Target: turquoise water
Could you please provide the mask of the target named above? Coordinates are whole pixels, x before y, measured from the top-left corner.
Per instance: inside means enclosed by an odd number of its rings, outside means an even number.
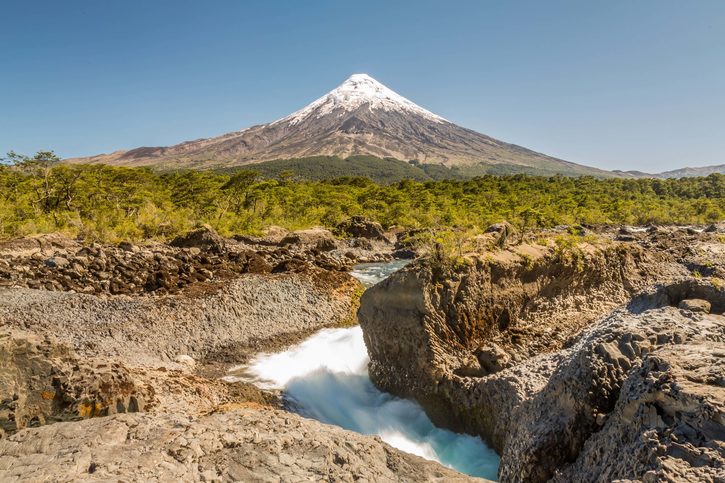
[[[467,474],[495,480],[500,458],[478,438],[435,427],[420,406],[414,401],[398,398],[377,389],[369,379],[367,369],[369,360],[360,327],[353,328],[321,330],[303,342],[281,353],[260,355],[239,371],[240,378],[250,380],[263,387],[282,389],[289,408],[304,416],[364,434],[378,435],[389,444],[404,451],[438,462]],[[397,261],[384,264],[367,264],[356,267],[353,274],[367,286],[371,286],[405,265],[406,261]]]

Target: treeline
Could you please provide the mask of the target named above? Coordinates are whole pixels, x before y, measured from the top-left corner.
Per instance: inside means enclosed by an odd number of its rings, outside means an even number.
[[[33,158],[11,155],[0,169],[0,238],[59,231],[75,236],[108,241],[155,239],[166,239],[203,223],[208,223],[224,234],[260,232],[265,226],[278,225],[291,229],[321,225],[331,227],[351,215],[364,215],[388,226],[417,227],[456,227],[468,230],[478,230],[503,219],[528,228],[580,223],[589,224],[683,224],[716,222],[725,218],[725,175],[711,175],[704,178],[662,179],[599,179],[584,177],[483,176],[468,180],[427,181],[423,182],[407,180],[383,186],[365,178],[342,177],[332,180],[295,180],[294,173],[284,172],[274,179],[261,179],[258,173],[243,170],[234,172],[188,171],[157,173],[147,169],[113,167],[101,165],[61,165],[51,153],[39,153]]]
[[[378,158],[373,156],[355,155],[343,159],[336,156],[320,156],[275,160],[251,165],[247,168],[258,173],[264,178],[278,178],[286,173],[293,172],[296,179],[315,180],[328,180],[332,178],[348,176],[369,178],[376,182],[387,184],[407,179],[419,181],[429,181],[439,179],[460,177],[458,173],[444,167],[442,172],[429,173],[427,168],[435,165],[415,165],[392,158]],[[227,168],[230,173],[240,168]]]

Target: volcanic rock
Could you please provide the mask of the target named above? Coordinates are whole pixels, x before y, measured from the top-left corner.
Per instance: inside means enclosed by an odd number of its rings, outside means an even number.
[[[422,260],[407,267],[364,293],[358,313],[370,357],[369,374],[378,387],[398,395],[417,399],[436,423],[484,437],[501,454],[500,481],[508,482],[647,480],[651,481],[720,481],[725,463],[721,434],[725,434],[720,359],[716,357],[689,362],[686,353],[724,353],[725,331],[725,290],[704,280],[687,277],[689,270],[672,254],[644,250],[637,244],[582,245],[568,251],[524,245],[468,257],[459,268],[441,270],[431,266],[434,260]],[[707,300],[713,314],[676,308],[684,300]],[[686,377],[688,364],[701,376]]]
[[[223,238],[217,234],[215,230],[210,225],[206,225],[174,238],[169,244],[174,247],[187,248],[193,247],[212,252],[219,253],[223,251],[225,246],[225,242]]]
[[[377,438],[361,435],[286,412],[247,405],[226,405],[211,414],[192,417],[173,414],[126,414],[25,430],[0,441],[0,481],[78,481],[93,480],[116,481],[326,481],[350,482],[363,481],[436,482],[454,482],[483,481],[459,474],[440,465],[392,448]]]
[[[694,312],[710,313],[711,309],[711,304],[709,301],[700,299],[686,299],[681,301],[678,305],[680,309],[686,310]]]
[[[338,224],[335,229],[337,234],[350,237],[356,237],[377,240],[388,241],[381,224],[367,219],[367,218],[360,216],[354,216]]]

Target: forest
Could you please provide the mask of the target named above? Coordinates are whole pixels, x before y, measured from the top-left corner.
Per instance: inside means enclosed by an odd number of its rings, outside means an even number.
[[[60,163],[52,152],[39,152],[33,158],[10,153],[0,166],[0,239],[50,232],[59,232],[89,240],[116,242],[121,241],[164,240],[201,224],[209,224],[226,236],[237,233],[258,234],[267,226],[276,225],[291,229],[319,226],[331,227],[352,215],[362,215],[380,222],[386,227],[459,229],[476,232],[505,219],[516,226],[528,228],[578,224],[590,225],[611,224],[705,224],[725,219],[725,176],[715,174],[701,178],[663,179],[636,179],[515,175],[505,176],[485,175],[466,180],[400,181],[388,184],[377,183],[366,177],[340,177],[323,180],[304,179],[289,169],[270,177],[251,170],[155,172],[149,169],[113,167],[104,165],[71,165]]]

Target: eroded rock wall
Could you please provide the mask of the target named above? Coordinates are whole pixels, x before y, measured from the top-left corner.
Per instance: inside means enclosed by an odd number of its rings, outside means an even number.
[[[569,464],[578,462],[584,447],[592,436],[606,429],[617,418],[612,416],[616,405],[631,403],[626,392],[622,393],[623,384],[632,384],[631,378],[637,378],[637,368],[647,368],[662,353],[686,354],[689,347],[709,347],[715,351],[721,350],[725,341],[725,323],[719,315],[686,313],[674,307],[666,306],[635,314],[622,308],[585,331],[573,347],[525,365],[518,375],[509,370],[496,374],[496,378],[524,378],[530,365],[548,365],[555,368],[543,385],[511,409],[511,418],[498,421],[496,430],[503,442],[500,474],[502,481],[547,481]],[[611,471],[611,478],[639,478],[656,463],[651,458],[626,452],[615,438],[610,438],[601,451],[612,462],[618,459],[624,463],[619,471]],[[649,429],[644,420],[643,424],[632,424],[622,432],[633,438]],[[611,481],[607,478],[593,479],[595,468],[580,472],[579,481]],[[715,391],[710,394],[710,403],[722,405],[721,392]],[[497,408],[493,405],[480,405],[479,410],[494,412]],[[481,381],[477,390],[486,392],[488,381]],[[643,395],[638,404],[647,405],[649,401]],[[700,421],[700,429],[705,428],[705,421]],[[587,467],[587,462],[580,462],[581,467]],[[485,397],[476,400],[484,403]],[[722,414],[714,419],[716,424]]]
[[[669,346],[651,353],[635,366],[623,384],[615,407],[602,421],[602,429],[594,433],[584,444],[575,462],[558,472],[552,479],[557,482],[605,482],[635,476],[645,482],[669,482],[690,481],[717,482],[725,480],[725,346],[722,342],[703,341]]]
[[[437,422],[483,437],[501,453],[500,481],[609,481],[613,479],[641,479],[646,474],[698,479],[720,476],[725,459],[717,439],[722,429],[722,395],[719,390],[707,391],[699,406],[691,406],[696,416],[674,418],[694,422],[687,452],[669,447],[627,454],[628,443],[618,442],[626,431],[636,447],[652,429],[646,417],[627,427],[617,408],[628,405],[621,387],[635,384],[637,369],[652,367],[654,354],[676,354],[679,348],[706,347],[718,354],[725,339],[725,324],[720,314],[725,307],[725,291],[706,280],[687,277],[688,269],[662,253],[650,253],[635,245],[616,245],[588,251],[583,264],[566,264],[552,252],[539,253],[535,258],[510,249],[493,257],[479,257],[455,273],[441,278],[429,264],[412,265],[364,294],[359,314],[371,358],[370,373],[375,383],[385,390],[417,399]],[[597,443],[593,437],[611,430],[613,436]],[[651,388],[643,390],[640,405],[646,407]],[[718,364],[703,362],[708,371],[717,372]],[[681,303],[687,299],[701,299],[704,303]],[[676,424],[674,419],[664,419],[666,428]],[[704,452],[710,456],[701,458],[690,457]],[[700,309],[709,305],[714,314]]]
[[[154,387],[136,377],[124,364],[112,361],[80,358],[68,347],[50,338],[12,329],[0,328],[0,437],[26,427],[38,426],[60,421],[76,420],[118,413],[144,411],[154,399]]]
[[[471,258],[463,268],[440,275],[430,261],[422,261],[408,267],[365,293],[358,313],[371,359],[370,367],[371,377],[381,388],[400,395],[413,395],[426,405],[434,418],[454,426],[445,386],[440,385],[451,375],[481,377],[518,364],[535,355],[560,350],[571,337],[592,321],[624,302],[636,291],[656,281],[684,275],[686,271],[675,265],[665,263],[638,247],[616,244],[599,248],[589,247],[576,262],[564,258],[553,249],[542,247],[522,247]]]

